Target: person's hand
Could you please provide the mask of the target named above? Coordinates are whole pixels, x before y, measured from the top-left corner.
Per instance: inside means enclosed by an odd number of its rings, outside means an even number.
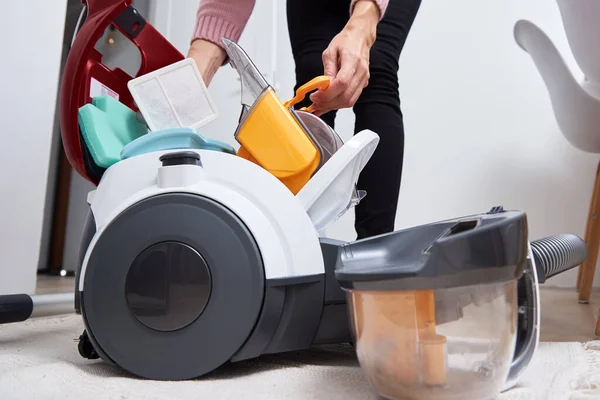
[[[378,8],[372,0],[361,0],[356,3],[350,20],[341,32],[335,36],[323,54],[324,74],[330,77],[331,82],[327,90],[314,92],[310,97],[313,104],[313,110],[316,115],[321,115],[332,110],[336,110],[353,106],[358,99],[363,89],[367,86],[369,79],[369,54],[376,37],[376,27],[380,17]]]
[[[191,45],[187,57],[189,58],[193,58],[205,83],[208,87],[216,72],[226,59],[227,55],[224,49],[206,40],[195,40]]]

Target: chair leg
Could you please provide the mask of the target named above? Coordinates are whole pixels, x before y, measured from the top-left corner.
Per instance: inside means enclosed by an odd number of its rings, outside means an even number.
[[[598,313],[596,326],[595,331],[595,336],[600,338],[600,311],[599,309]]]
[[[581,288],[581,284],[583,268],[583,265],[580,265],[578,269],[578,274],[576,284],[576,290],[579,292]],[[586,243],[587,245],[587,240]]]
[[[588,256],[584,263],[579,267],[579,271],[577,284],[579,291],[579,302],[584,304],[589,302],[596,268],[600,243],[600,164],[599,162],[596,174],[592,197],[589,210],[585,236],[585,241],[588,247]]]

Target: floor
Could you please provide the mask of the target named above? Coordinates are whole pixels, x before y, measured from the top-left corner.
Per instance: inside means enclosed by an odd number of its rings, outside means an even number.
[[[73,277],[64,277],[48,275],[38,275],[37,282],[36,294],[46,294],[63,293],[68,292],[74,290],[75,278]]]
[[[586,305],[579,304],[577,300],[577,294],[575,290],[569,289],[546,287],[541,287],[542,318],[541,341],[565,342],[574,341],[585,342],[595,339],[594,334],[596,319],[600,306],[600,292],[596,291],[592,295],[590,303]],[[59,293],[72,291],[74,287],[74,278],[40,275],[38,279],[37,294],[44,294]]]

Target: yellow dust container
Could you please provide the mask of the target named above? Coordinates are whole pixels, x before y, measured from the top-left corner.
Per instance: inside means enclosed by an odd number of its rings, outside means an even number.
[[[309,92],[316,89],[325,89],[329,84],[329,77],[319,77],[312,80],[299,89],[293,99],[284,103],[280,101],[275,92],[241,47],[224,37],[222,41],[232,67],[238,72],[241,83],[241,93],[242,113],[235,137],[241,145],[237,155],[261,166],[287,186],[293,194],[297,194],[310,179],[320,166],[323,158],[321,149],[311,136],[306,127],[292,107]]]
[[[251,107],[239,126],[236,135],[236,140],[242,145],[237,155],[258,164],[279,179],[295,194],[306,184],[318,167],[320,162],[320,155],[317,148],[306,134],[302,126],[292,113],[278,98],[273,89],[269,87]]]

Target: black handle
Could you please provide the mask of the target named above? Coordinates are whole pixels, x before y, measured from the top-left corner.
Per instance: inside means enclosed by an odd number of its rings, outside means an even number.
[[[167,153],[162,155],[159,159],[161,162],[163,167],[171,166],[184,165],[195,165],[202,166],[199,154],[193,151],[178,151],[180,152]]]
[[[23,294],[15,294],[11,295],[0,295],[0,324],[19,322],[27,320],[31,316],[33,309],[33,300],[29,295]]]

